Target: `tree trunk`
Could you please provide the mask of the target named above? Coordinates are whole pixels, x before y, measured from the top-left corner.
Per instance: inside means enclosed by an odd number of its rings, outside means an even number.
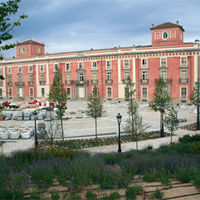
[[[97,141],[97,118],[95,118],[95,135]]]
[[[63,126],[63,122],[62,115],[60,121],[61,119],[61,125],[62,137],[63,142],[64,140],[64,135]]]
[[[138,150],[138,141],[137,134],[137,130],[135,134],[136,134],[136,150]]]
[[[171,145],[172,143],[172,138],[173,132],[171,132]]]

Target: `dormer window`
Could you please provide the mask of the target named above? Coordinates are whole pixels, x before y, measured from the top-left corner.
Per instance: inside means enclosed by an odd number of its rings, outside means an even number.
[[[22,73],[22,71],[21,67],[18,67],[18,73]]]
[[[66,71],[70,71],[70,63],[66,63]]]
[[[22,48],[22,54],[25,54],[25,48]]]
[[[168,38],[168,34],[169,33],[165,32],[163,34],[163,39],[167,40],[166,39]]]
[[[83,67],[83,63],[79,63],[79,69],[81,69],[82,71]]]
[[[41,50],[40,48],[37,48],[37,54],[40,54]]]

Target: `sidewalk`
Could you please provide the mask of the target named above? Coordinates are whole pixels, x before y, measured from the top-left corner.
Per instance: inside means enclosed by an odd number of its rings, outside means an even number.
[[[152,146],[154,150],[155,149],[159,148],[162,145],[170,144],[171,138],[171,137],[163,137],[165,138],[160,138],[147,140],[141,141],[138,142],[138,146],[139,150],[144,149],[149,146]],[[85,148],[84,150],[91,153],[106,153],[117,152],[118,150],[118,145],[116,144],[114,145],[105,146],[95,147]],[[175,131],[175,136],[172,138],[173,142],[178,142],[178,139],[182,137],[187,134],[192,135],[200,134],[200,131],[190,131],[183,129],[177,129],[179,130]],[[136,142],[130,142],[126,143],[122,143],[121,146],[122,152],[130,151],[131,150],[136,150]]]
[[[27,140],[20,140],[10,141],[3,144],[0,148],[0,154],[3,154],[7,156],[12,154],[13,152],[17,151],[21,151],[29,149],[34,147],[34,139],[29,139]],[[163,137],[165,138],[160,138],[147,140],[141,141],[138,142],[138,146],[140,150],[145,148],[149,146],[152,146],[154,150],[155,149],[159,148],[162,145],[166,144],[170,144],[170,137]],[[91,153],[106,153],[117,152],[118,148],[118,146],[116,143],[115,145],[103,146],[97,147],[93,147],[82,149],[84,150]],[[187,134],[191,135],[200,134],[200,131],[190,131],[183,129],[179,129],[175,132],[175,136],[173,136],[173,142],[177,142],[180,137],[182,137]],[[122,152],[124,152],[137,149],[136,148],[136,142],[129,142],[127,143],[123,143],[121,144]]]

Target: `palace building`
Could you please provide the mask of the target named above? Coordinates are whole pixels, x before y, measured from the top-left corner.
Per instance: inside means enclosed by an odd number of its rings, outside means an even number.
[[[129,75],[131,79],[135,84],[136,92],[136,98],[140,101],[149,101],[153,96],[155,85],[160,76],[164,78],[168,84],[170,96],[175,100],[180,101],[189,101],[194,85],[198,78],[199,66],[198,60],[199,50],[198,44],[191,42],[184,43],[183,36],[184,31],[183,27],[178,24],[168,22],[156,26],[152,25],[151,29],[152,37],[152,44],[147,46],[116,47],[107,49],[93,49],[85,51],[79,51],[49,54],[45,54],[45,45],[41,43],[31,40],[25,41],[16,45],[16,58],[4,60],[0,61],[0,73],[6,78],[0,82],[0,98],[23,98],[27,99],[34,98],[39,98],[44,99],[48,98],[50,87],[52,83],[56,66],[62,69],[63,78],[63,82],[67,91],[68,97],[73,99],[86,98],[91,94],[92,90],[95,85],[99,88],[100,95],[106,99],[125,99],[126,79]]]

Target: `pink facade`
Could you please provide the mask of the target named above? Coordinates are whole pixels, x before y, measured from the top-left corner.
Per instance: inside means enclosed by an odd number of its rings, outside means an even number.
[[[198,69],[199,48],[198,44],[192,43],[184,43],[183,38],[184,29],[180,25],[168,22],[151,28],[152,34],[152,45],[147,46],[125,47],[114,48],[73,52],[69,52],[52,54],[45,54],[44,44],[30,40],[17,44],[16,49],[16,58],[4,60],[0,62],[0,72],[6,78],[0,84],[0,97],[5,98],[40,98],[44,99],[48,98],[50,88],[53,81],[54,71],[56,66],[62,69],[63,81],[65,85],[69,98],[86,98],[91,94],[92,89],[95,85],[99,88],[100,94],[103,98],[108,99],[118,98],[125,99],[126,81],[127,76],[130,76],[136,87],[136,97],[138,100],[149,101],[153,96],[156,81],[161,76],[165,79],[169,86],[169,93],[174,100],[188,101],[193,90],[194,84],[197,80],[199,70]]]

